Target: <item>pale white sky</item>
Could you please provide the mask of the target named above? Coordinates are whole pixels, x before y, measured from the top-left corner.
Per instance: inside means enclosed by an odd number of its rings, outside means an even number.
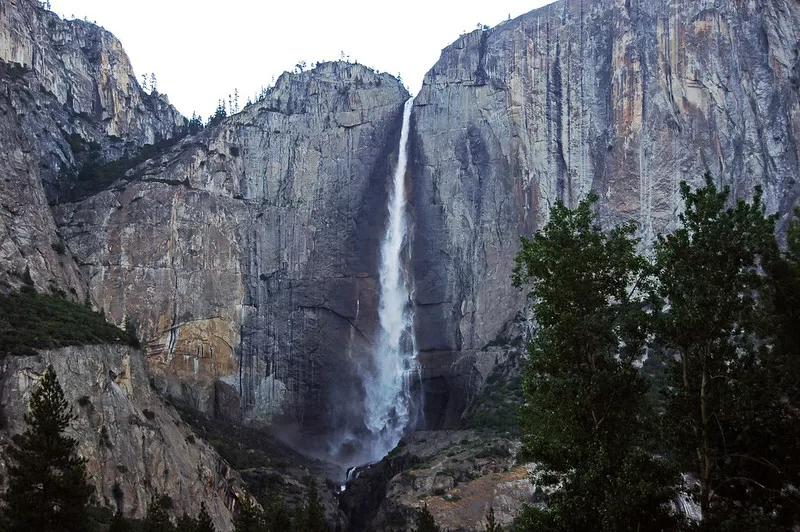
[[[227,0],[221,3],[190,0],[51,0],[52,9],[61,16],[89,19],[106,28],[120,39],[131,60],[138,79],[145,73],[155,72],[159,88],[183,114],[189,116],[195,111],[205,118],[215,110],[218,101],[238,88],[242,105],[281,74],[302,60],[309,64],[325,60],[337,60],[343,50],[349,59],[401,77],[412,94],[419,90],[424,75],[438,59],[441,50],[465,31],[472,31],[479,22],[491,26],[549,3],[554,0],[408,0],[401,2],[366,0],[325,1],[321,0]]]

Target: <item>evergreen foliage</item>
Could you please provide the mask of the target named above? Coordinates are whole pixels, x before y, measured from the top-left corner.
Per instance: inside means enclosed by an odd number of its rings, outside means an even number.
[[[210,516],[208,513],[205,503],[201,501],[201,509],[196,520],[196,524],[194,532],[215,532],[216,529]]]
[[[312,477],[309,483],[305,513],[306,530],[309,532],[326,532],[329,530],[324,513],[324,509],[319,498],[316,482]]]
[[[414,530],[417,532],[442,532],[442,530],[436,523],[431,513],[426,504],[418,511],[417,518],[417,526]]]
[[[131,526],[128,520],[124,518],[122,513],[119,509],[115,512],[109,527],[108,532],[132,532]]]
[[[83,305],[66,300],[62,297],[25,291],[26,292],[13,292],[7,295],[0,294],[0,354],[23,355],[35,354],[37,349],[50,349],[73,345],[116,343],[123,343],[132,341],[126,333],[114,325],[107,322],[102,314],[95,312]]]
[[[486,522],[485,532],[502,532],[502,527],[496,522],[495,513],[493,507],[494,506],[490,506],[489,511],[486,518],[487,524]]]
[[[266,525],[265,518],[263,511],[257,507],[254,501],[250,499],[246,499],[242,503],[238,511],[234,517],[233,523],[235,532],[261,532],[268,529]]]
[[[24,432],[14,437],[8,452],[10,463],[8,471],[8,489],[4,496],[6,521],[9,532],[25,532],[35,530],[60,532],[88,530],[88,520],[87,507],[94,490],[88,479],[85,466],[85,460],[76,454],[77,441],[63,434],[74,417],[52,366],[48,367],[36,390],[31,394],[28,413],[24,417],[26,428]]]
[[[173,532],[176,530],[171,521],[167,512],[166,498],[158,493],[154,493],[151,498],[143,524],[142,528],[143,532]]]
[[[558,201],[551,211],[551,221],[531,240],[523,238],[514,275],[514,284],[530,283],[530,295],[538,327],[529,349],[531,359],[524,373],[523,386],[527,400],[520,419],[525,431],[525,449],[529,457],[541,465],[540,484],[554,488],[546,497],[546,510],[528,509],[522,520],[523,530],[587,530],[606,531],[629,530],[675,530],[679,520],[670,512],[669,502],[675,497],[679,480],[675,467],[654,455],[654,411],[647,399],[647,383],[635,366],[645,344],[650,318],[645,306],[649,301],[648,263],[637,255],[633,225],[619,226],[606,235],[595,221],[592,208],[598,197],[592,194],[572,211]]]
[[[779,250],[774,229],[776,216],[766,216],[758,187],[752,201],[730,201],[728,188],[719,190],[707,174],[705,186],[694,191],[681,182],[681,191],[686,207],[675,233],[657,239],[653,266],[636,254],[632,226],[620,226],[605,235],[594,222],[592,195],[572,211],[558,203],[551,212],[551,221],[531,240],[523,240],[514,277],[516,285],[529,281],[537,326],[523,383],[526,403],[522,411],[526,451],[544,468],[539,480],[548,487],[545,510],[527,509],[517,523],[521,530],[674,530],[683,528],[707,531],[793,531],[800,523],[800,418],[797,407],[800,373],[800,219],[788,223],[785,250]],[[700,523],[685,523],[670,514],[667,503],[675,496],[676,471],[661,455],[674,457],[679,468],[698,479],[693,495],[703,511]],[[661,403],[654,405],[646,399],[647,382],[636,366],[645,357],[648,339],[671,360],[663,376],[655,363],[647,370],[654,382],[663,383]],[[654,446],[654,430],[659,424],[664,437],[661,449]]]

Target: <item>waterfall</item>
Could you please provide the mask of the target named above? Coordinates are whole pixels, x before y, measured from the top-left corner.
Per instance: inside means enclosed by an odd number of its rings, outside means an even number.
[[[405,103],[397,163],[388,200],[388,217],[386,231],[382,242],[379,273],[380,289],[379,317],[380,335],[374,352],[372,369],[365,375],[366,410],[365,423],[372,440],[369,445],[369,461],[379,460],[397,444],[409,422],[411,410],[409,384],[412,373],[416,368],[416,357],[413,327],[413,311],[403,252],[407,239],[405,180],[409,126],[413,103],[412,97]]]

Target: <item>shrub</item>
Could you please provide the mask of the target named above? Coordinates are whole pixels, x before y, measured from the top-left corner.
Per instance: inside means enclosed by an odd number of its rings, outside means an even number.
[[[69,301],[60,296],[35,293],[29,284],[25,290],[4,295],[0,294],[0,354],[23,355],[33,354],[40,349],[52,349],[74,345],[114,343],[124,343],[126,339],[125,333],[114,325],[106,322],[102,314],[93,311],[83,305]],[[26,282],[31,275],[26,270]]]

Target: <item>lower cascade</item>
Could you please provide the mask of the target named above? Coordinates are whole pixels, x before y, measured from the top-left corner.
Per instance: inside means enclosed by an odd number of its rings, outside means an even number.
[[[410,379],[417,366],[413,326],[414,320],[410,288],[406,272],[408,226],[406,216],[405,176],[407,167],[407,147],[413,97],[405,103],[397,163],[388,199],[388,217],[386,231],[381,246],[381,259],[379,272],[380,290],[379,317],[380,331],[371,366],[364,374],[365,400],[365,424],[369,432],[366,458],[369,463],[380,460],[398,443],[411,418]]]

